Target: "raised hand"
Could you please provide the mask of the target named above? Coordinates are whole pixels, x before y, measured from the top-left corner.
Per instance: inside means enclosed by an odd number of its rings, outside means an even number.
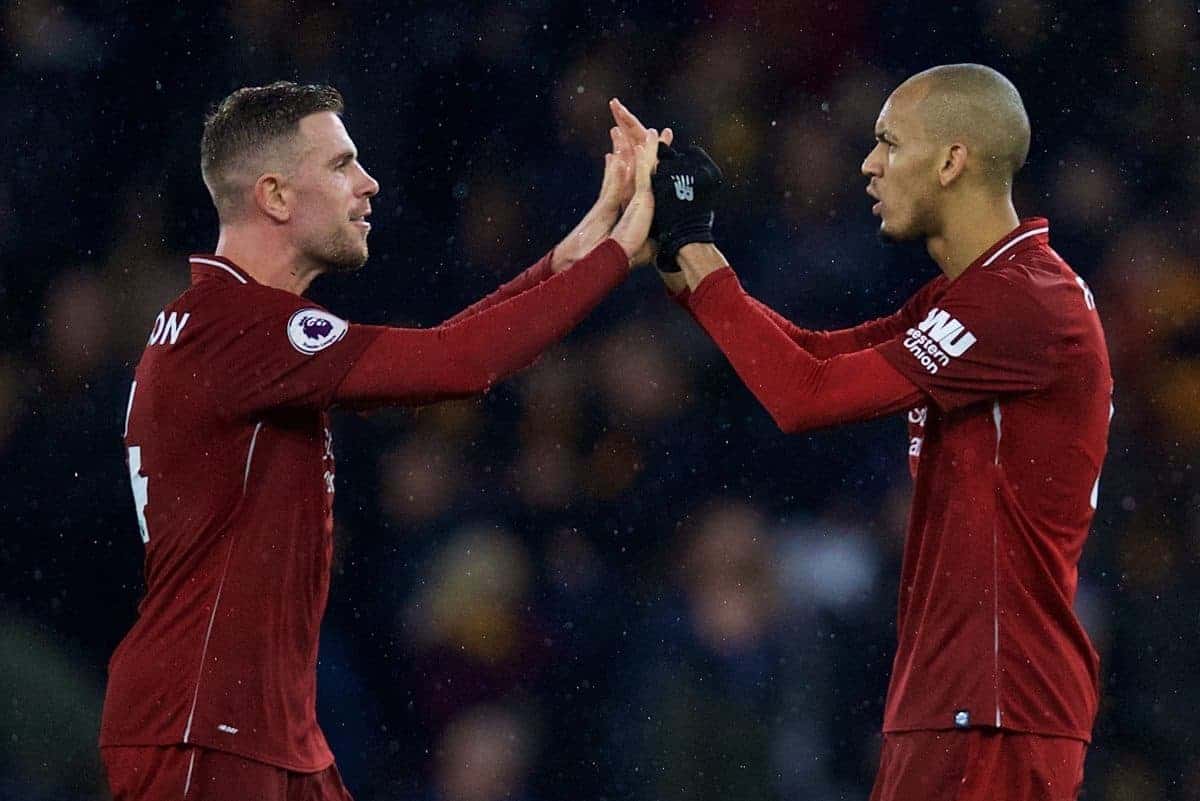
[[[622,188],[623,192],[621,202],[622,207],[627,204],[634,190],[633,182],[634,144],[645,140],[647,129],[618,99],[614,98],[608,102],[616,125],[609,130],[613,148],[612,153],[615,158],[629,165],[628,179]],[[669,146],[673,141],[673,132],[669,127],[662,130],[660,140]]]
[[[622,216],[612,230],[612,238],[619,243],[635,267],[648,262],[652,251],[645,248],[654,216],[655,201],[652,183],[652,175],[657,162],[658,148],[663,139],[655,129],[647,129],[645,133],[633,146],[633,188]]]
[[[555,273],[568,269],[608,236],[633,194],[636,168],[633,143],[615,126],[610,132],[613,151],[605,156],[605,167],[600,192],[595,204],[575,227],[554,249],[550,267]],[[654,258],[653,244],[644,246],[645,252],[639,252],[632,261],[636,264],[646,263]],[[669,141],[669,132],[664,132]]]

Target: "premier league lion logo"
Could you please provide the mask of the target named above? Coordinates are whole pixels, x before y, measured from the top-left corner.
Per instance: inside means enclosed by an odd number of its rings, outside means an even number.
[[[337,342],[343,337],[348,329],[347,322],[323,310],[310,308],[297,311],[291,317],[288,324],[288,338],[294,348],[303,354],[312,354],[324,349]]]
[[[306,338],[319,341],[330,334],[333,329],[333,325],[328,319],[307,315],[301,319],[301,328]]]

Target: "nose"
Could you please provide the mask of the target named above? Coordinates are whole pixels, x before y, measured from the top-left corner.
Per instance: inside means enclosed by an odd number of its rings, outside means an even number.
[[[874,151],[871,151],[864,160],[861,165],[861,173],[867,177],[876,177],[879,173],[872,156]]]
[[[867,177],[878,177],[882,175],[882,159],[878,157],[881,145],[877,144],[867,155],[861,165],[861,173]]]
[[[365,187],[362,191],[362,194],[367,197],[373,197],[379,193],[380,189],[380,184],[364,169],[362,170],[366,183]]]

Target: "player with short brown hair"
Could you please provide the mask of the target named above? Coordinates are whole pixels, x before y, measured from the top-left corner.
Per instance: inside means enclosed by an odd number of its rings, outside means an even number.
[[[146,591],[135,623],[112,657],[99,741],[115,801],[205,800],[342,801],[349,798],[315,716],[315,663],[332,559],[334,460],[328,409],[412,405],[479,394],[524,367],[564,335],[644,258],[653,209],[650,181],[659,135],[652,130],[627,153],[609,154],[598,202],[561,244],[515,279],[438,327],[411,329],[351,324],[302,296],[321,273],[359,268],[367,260],[370,205],[380,186],[364,168],[342,121],[342,97],[330,87],[277,83],[238,90],[223,101],[204,126],[201,171],[221,217],[216,252],[190,257],[192,286],[157,314],[131,386],[124,435],[139,527],[145,546]]]

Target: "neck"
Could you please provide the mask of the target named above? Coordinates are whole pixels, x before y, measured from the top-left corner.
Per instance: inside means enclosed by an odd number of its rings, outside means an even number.
[[[963,199],[950,204],[951,211],[946,215],[939,233],[926,239],[927,252],[951,281],[955,280],[981,255],[1017,227],[1020,221],[1008,193],[1000,197],[984,197],[973,199]]]
[[[273,232],[246,225],[223,225],[220,230],[219,238],[215,253],[235,263],[259,283],[300,295],[304,293],[315,278],[323,272],[322,267],[308,259],[290,242]]]

